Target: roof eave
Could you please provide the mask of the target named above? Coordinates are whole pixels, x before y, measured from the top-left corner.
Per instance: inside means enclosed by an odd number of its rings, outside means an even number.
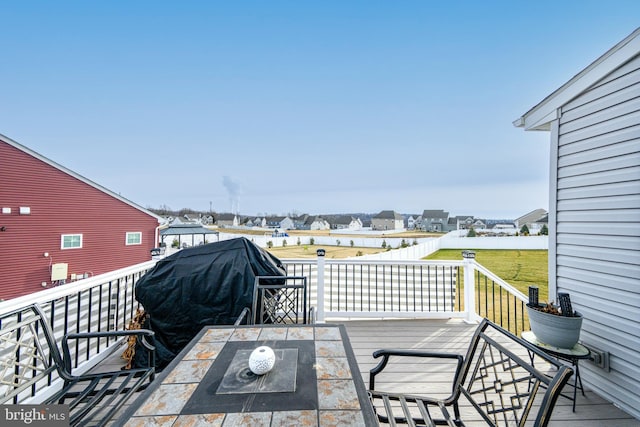
[[[550,125],[552,121],[558,118],[558,109],[572,100],[599,81],[640,53],[640,27],[580,72],[567,82],[513,122],[513,126],[529,130],[550,130]]]
[[[59,170],[83,182],[92,187],[113,197],[134,208],[143,212],[148,215],[153,217],[157,220],[159,224],[165,221],[162,217],[125,198],[77,173],[36,152],[4,135],[0,134],[0,140]]]

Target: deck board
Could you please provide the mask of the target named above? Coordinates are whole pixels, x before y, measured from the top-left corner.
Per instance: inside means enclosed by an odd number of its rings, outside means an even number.
[[[382,348],[418,349],[431,351],[465,353],[476,326],[458,320],[352,320],[342,322],[346,328],[364,381],[368,386],[369,370],[378,363],[372,356],[373,351]],[[578,393],[575,414],[572,410],[572,402],[568,399],[560,398],[557,403],[550,423],[550,427],[599,427],[604,426],[639,427],[639,421],[586,388],[584,397]],[[450,387],[450,378],[453,373],[453,368],[442,369],[437,362],[417,363],[407,358],[401,358],[392,366],[394,382],[381,383],[387,388],[405,392],[435,394],[430,390]],[[477,424],[483,425],[478,419]],[[387,368],[391,369],[391,362]]]

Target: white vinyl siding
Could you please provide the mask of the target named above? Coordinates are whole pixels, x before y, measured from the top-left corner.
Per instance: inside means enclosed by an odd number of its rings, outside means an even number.
[[[67,234],[61,236],[61,249],[73,249],[82,248],[83,234]]]
[[[640,338],[640,213],[640,56],[636,57],[561,108],[557,135],[557,174],[554,178],[556,242],[550,253],[556,257],[555,283],[557,291],[570,293],[574,305],[585,317],[581,337],[582,343],[610,352],[610,373],[587,363],[581,364],[582,375],[589,387],[640,419],[640,357],[637,349]]]
[[[126,235],[126,240],[125,238],[126,245],[138,245],[142,244],[142,233],[140,232],[127,232]]]

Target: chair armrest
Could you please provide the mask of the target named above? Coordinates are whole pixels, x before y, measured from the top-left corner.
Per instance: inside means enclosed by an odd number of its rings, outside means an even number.
[[[464,359],[462,355],[453,353],[448,353],[432,352],[417,350],[387,349],[381,349],[373,352],[373,357],[376,358],[382,357],[382,359],[377,366],[370,370],[370,379],[369,390],[375,390],[375,376],[381,372],[387,365],[391,356],[406,357],[432,358],[451,359],[457,359],[457,364],[454,378],[457,378],[462,367]]]
[[[251,315],[251,310],[247,307],[245,307],[241,312],[237,319],[235,320],[234,325],[234,326],[238,326],[244,324],[249,324],[249,320]],[[246,323],[242,323],[245,322],[246,320]]]
[[[97,332],[73,333],[65,334],[62,341],[62,353],[64,365],[63,369],[71,376],[71,360],[69,348],[69,340],[74,340],[111,337],[121,337],[136,336],[141,338],[140,342],[149,352],[149,356],[148,363],[150,368],[155,366],[155,345],[144,339],[147,337],[153,338],[155,334],[153,331],[146,329],[138,329],[134,330],[108,331]]]

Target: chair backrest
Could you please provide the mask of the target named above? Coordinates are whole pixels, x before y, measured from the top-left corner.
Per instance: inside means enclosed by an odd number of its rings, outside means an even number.
[[[42,310],[36,304],[4,315],[0,320],[0,404],[17,404],[32,397],[41,389],[51,384],[56,377],[64,374],[59,368],[63,366],[63,360],[52,331]]]
[[[563,387],[573,373],[572,369],[546,354],[534,346],[486,319],[481,322],[474,335],[462,368],[456,380],[454,400],[462,396],[470,402],[490,426],[522,426],[529,418],[533,419],[533,426],[543,427],[548,424],[552,411]]]
[[[288,324],[295,323],[306,324],[310,322],[309,314],[307,308],[307,278],[304,276],[256,276],[254,284],[254,295],[253,304],[254,324],[283,323]]]

